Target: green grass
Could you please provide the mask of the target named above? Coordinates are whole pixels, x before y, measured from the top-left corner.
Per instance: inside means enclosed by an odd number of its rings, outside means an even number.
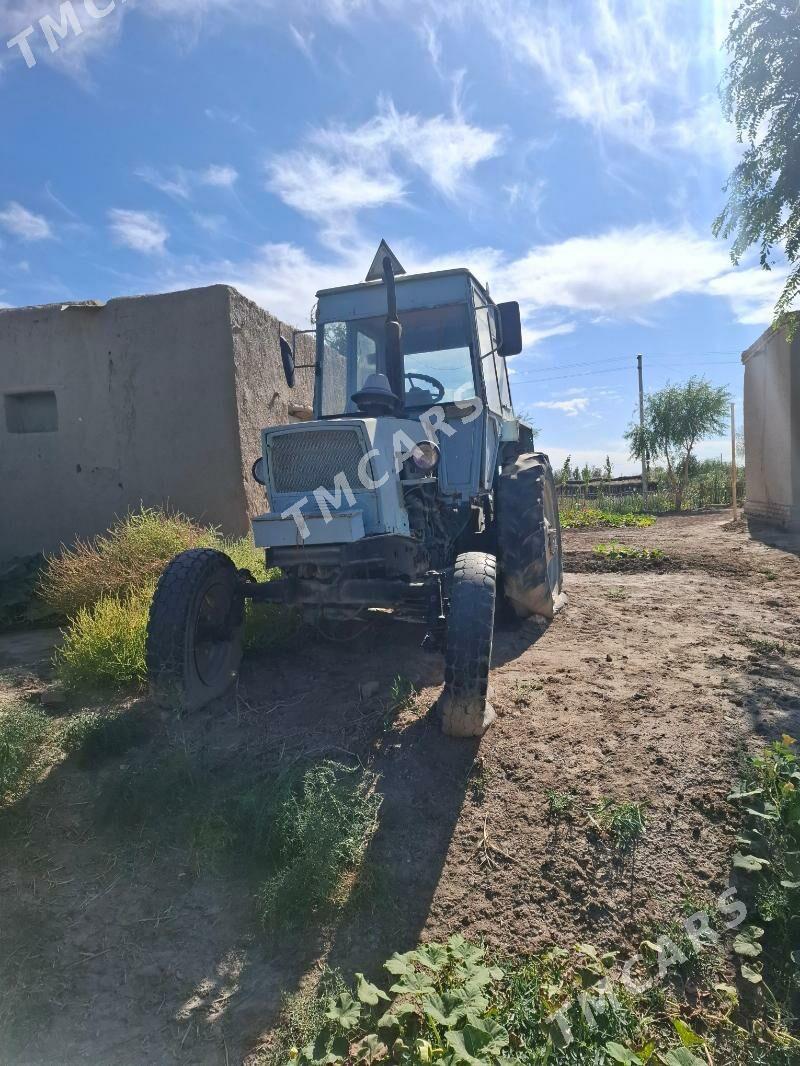
[[[593,547],[593,553],[599,557],[617,560],[628,560],[659,561],[667,558],[664,552],[660,549],[650,549],[620,544],[615,541],[601,543]]]
[[[38,592],[50,608],[67,617],[63,646],[55,654],[56,673],[68,688],[117,692],[146,682],[145,648],[149,607],[157,579],[169,561],[179,552],[195,547],[213,547],[228,554],[238,569],[248,569],[259,582],[275,578],[277,571],[266,571],[263,551],[258,551],[248,537],[236,540],[222,538],[216,530],[202,527],[180,515],[145,508],[120,520],[108,533],[89,542],[81,542],[48,560]],[[293,638],[300,626],[299,614],[277,605],[246,604],[243,641],[246,650],[264,649]]]
[[[598,507],[582,506],[562,502],[560,509],[561,524],[563,529],[600,527],[617,528],[625,527],[644,528],[655,525],[656,519],[653,515],[628,511],[614,511]]]
[[[602,832],[608,835],[615,846],[621,851],[626,851],[633,847],[646,831],[646,804],[639,802],[615,802],[609,799],[603,799],[592,809],[592,819]]]
[[[0,707],[0,803],[17,795],[27,782],[37,760],[41,745],[49,730],[49,719],[43,712],[14,704]]]

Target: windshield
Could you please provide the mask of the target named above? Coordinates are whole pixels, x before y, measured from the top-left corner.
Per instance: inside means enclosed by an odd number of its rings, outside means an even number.
[[[466,303],[451,306],[402,312],[399,316],[403,330],[402,345],[404,356],[404,408],[424,408],[437,404],[472,398],[476,393],[473,374],[471,334]],[[342,322],[327,323],[319,327],[321,390],[320,413],[323,417],[357,412],[351,396],[364,386],[368,376],[377,372],[379,367],[385,372],[384,361],[385,316]]]

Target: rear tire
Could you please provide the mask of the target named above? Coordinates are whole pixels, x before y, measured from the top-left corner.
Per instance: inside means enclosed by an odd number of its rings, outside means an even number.
[[[179,554],[168,564],[158,583],[150,609],[146,650],[147,671],[153,696],[159,704],[183,711],[198,710],[227,691],[236,678],[242,655],[243,600],[237,590],[238,573],[231,559],[226,555],[213,549],[192,549]]]
[[[497,537],[499,560],[505,597],[518,618],[526,618],[536,614],[550,620],[564,603],[562,545],[557,493],[550,463],[546,456],[537,453],[521,455],[504,467],[497,483]]]
[[[445,687],[441,703],[444,733],[451,736],[464,737],[481,736],[496,717],[491,705],[487,703],[489,673],[492,653],[496,594],[496,561],[493,555],[477,552],[468,552],[457,556],[450,592],[450,604],[447,622],[445,665]]]

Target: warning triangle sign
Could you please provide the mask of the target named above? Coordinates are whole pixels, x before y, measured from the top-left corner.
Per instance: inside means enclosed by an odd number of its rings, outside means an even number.
[[[377,252],[365,280],[369,282],[383,279],[383,260],[387,255],[392,263],[393,271],[396,276],[405,274],[406,272],[388,245],[386,241],[382,239]]]

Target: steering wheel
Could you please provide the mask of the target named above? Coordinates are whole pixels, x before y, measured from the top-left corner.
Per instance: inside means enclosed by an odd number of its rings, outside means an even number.
[[[414,381],[419,380],[433,387],[436,393],[430,401],[434,404],[439,403],[443,398],[445,394],[445,386],[439,381],[431,376],[419,373],[406,373],[405,377],[409,382],[412,388],[414,388]]]

